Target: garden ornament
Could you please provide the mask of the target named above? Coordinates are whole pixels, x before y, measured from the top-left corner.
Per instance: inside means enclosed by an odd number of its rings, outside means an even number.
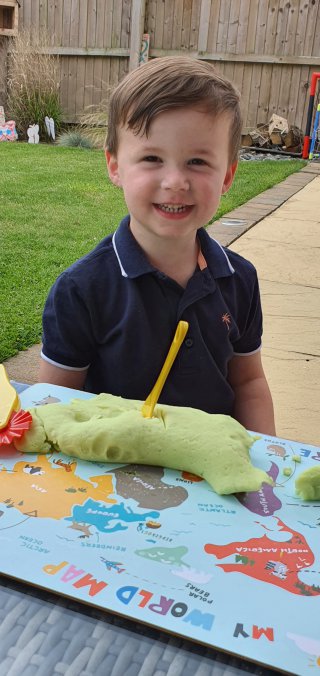
[[[15,126],[15,122],[11,120],[12,121],[4,122],[4,124],[0,124],[0,142],[3,141],[13,141],[17,140],[18,136]]]
[[[49,137],[52,137],[53,140],[55,140],[55,126],[54,121],[52,117],[45,116],[45,123],[47,131]]]
[[[34,125],[30,125],[27,131],[28,139],[28,143],[33,143],[38,144],[39,142],[39,125],[37,124],[32,124]]]

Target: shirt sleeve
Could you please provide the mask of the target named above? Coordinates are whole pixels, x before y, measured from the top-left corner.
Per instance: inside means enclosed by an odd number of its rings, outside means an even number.
[[[250,285],[246,289],[246,302],[241,304],[241,317],[239,321],[240,331],[240,337],[233,344],[235,355],[248,355],[261,349],[261,341],[263,329],[263,322],[261,302],[259,286],[256,270],[252,266],[253,274]]]
[[[43,315],[43,342],[42,353],[44,357],[60,366],[64,366],[68,368],[83,369],[89,366],[93,358],[93,340],[90,314],[76,284],[67,271],[61,274],[52,287],[45,304]]]

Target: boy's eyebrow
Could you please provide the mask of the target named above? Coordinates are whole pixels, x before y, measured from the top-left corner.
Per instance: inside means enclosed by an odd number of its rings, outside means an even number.
[[[193,154],[206,155],[211,155],[215,152],[213,147],[210,147],[210,149],[206,148],[200,148],[192,149]]]
[[[163,148],[159,146],[149,145],[147,140],[141,145],[141,152],[145,152],[146,151],[149,153],[156,154],[160,154],[163,152]],[[215,151],[213,147],[208,148],[206,147],[204,148],[194,148],[190,149],[190,153],[194,156],[199,155],[211,156],[215,154]]]

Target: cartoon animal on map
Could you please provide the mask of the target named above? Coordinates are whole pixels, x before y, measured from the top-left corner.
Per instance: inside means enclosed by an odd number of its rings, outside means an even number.
[[[58,460],[53,459],[53,463],[65,469],[65,471],[70,472],[72,472],[73,469],[76,464],[76,462],[74,461],[69,461],[65,462],[60,458],[56,459]]]
[[[268,455],[274,455],[282,458],[284,459],[289,456],[288,455],[283,447],[277,444],[271,444],[267,446]]]
[[[26,464],[23,468],[23,472],[27,473],[27,474],[39,476],[45,474],[45,471],[40,467],[35,466],[28,464]]]
[[[51,395],[49,395],[38,401],[34,401],[33,404],[37,406],[43,405],[47,405],[53,403],[59,403],[61,400],[58,398]]]
[[[88,538],[93,535],[92,534],[89,526],[85,524],[81,524],[76,522],[72,522],[72,523],[68,528],[78,531],[82,532],[82,535],[79,536],[80,539]]]

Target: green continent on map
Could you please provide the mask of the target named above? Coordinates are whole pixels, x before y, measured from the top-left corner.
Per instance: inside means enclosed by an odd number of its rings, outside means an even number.
[[[159,563],[190,567],[182,559],[188,552],[188,548],[184,546],[176,547],[164,547],[158,546],[150,548],[138,550],[134,553],[144,558],[155,561]]]

